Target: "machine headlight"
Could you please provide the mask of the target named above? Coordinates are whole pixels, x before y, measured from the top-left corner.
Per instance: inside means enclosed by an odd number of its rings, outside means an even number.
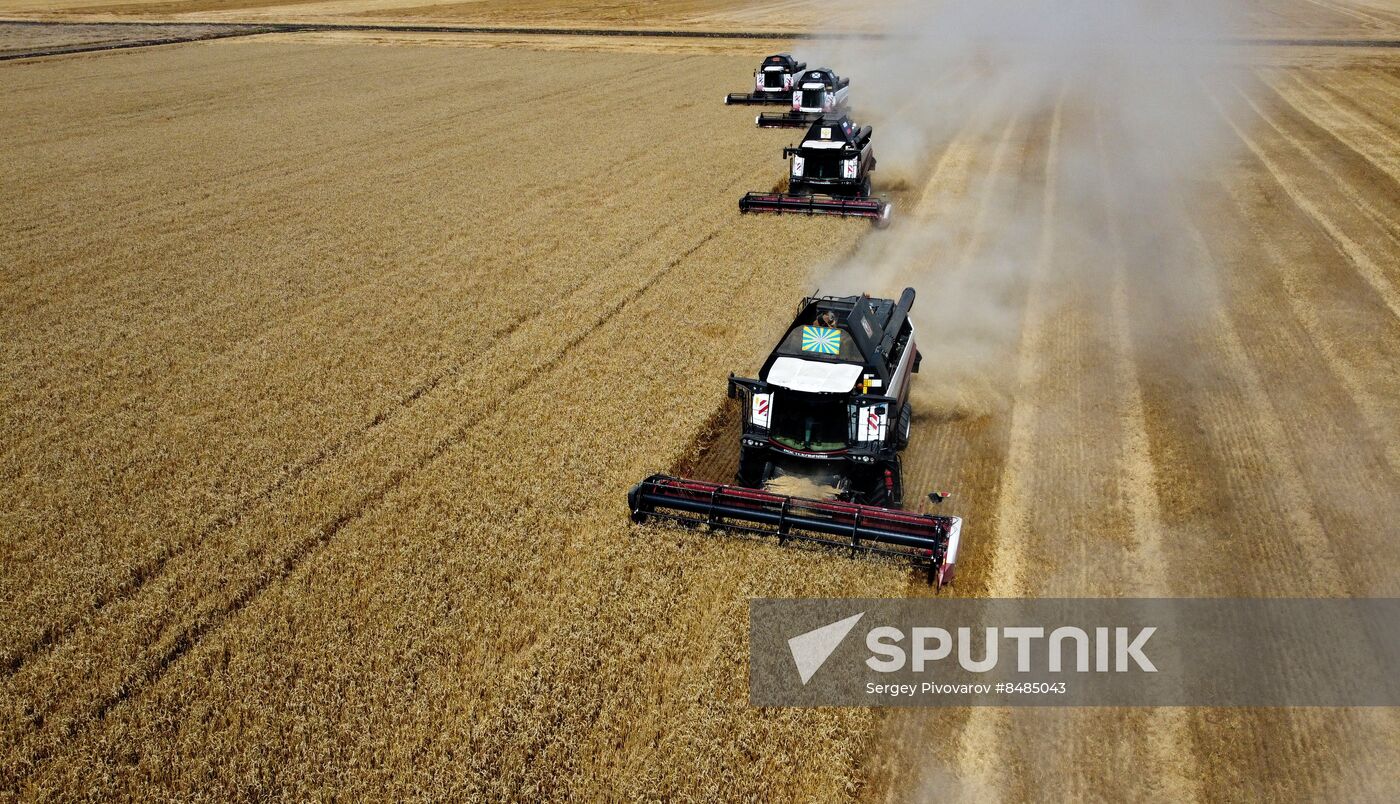
[[[792,176],[797,177],[802,177],[805,165],[805,161],[803,157],[794,155],[792,159]]]

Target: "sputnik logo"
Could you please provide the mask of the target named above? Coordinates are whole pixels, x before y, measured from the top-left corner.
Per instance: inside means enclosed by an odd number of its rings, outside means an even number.
[[[840,644],[858,621],[864,616],[864,612],[829,624],[789,639],[788,644],[802,684],[805,686]]]

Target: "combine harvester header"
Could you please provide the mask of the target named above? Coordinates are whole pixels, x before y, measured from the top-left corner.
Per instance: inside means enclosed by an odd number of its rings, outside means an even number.
[[[782,545],[791,539],[849,550],[852,557],[865,553],[893,556],[909,560],[926,569],[929,580],[939,588],[952,581],[960,538],[961,518],[924,514],[837,500],[820,500],[779,495],[762,490],[673,477],[659,474],[650,476],[631,489],[628,495],[632,521],[640,524],[653,517],[692,527],[704,526],[750,534],[775,536]]]
[[[746,194],[740,201],[740,212],[765,212],[832,215],[848,217],[862,217],[870,219],[877,227],[887,226],[893,205],[881,198],[847,198],[801,194],[752,191]]]

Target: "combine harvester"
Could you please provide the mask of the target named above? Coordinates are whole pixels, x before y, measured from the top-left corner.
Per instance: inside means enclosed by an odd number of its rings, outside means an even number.
[[[843,115],[835,118],[821,118],[812,124],[800,146],[784,148],[784,156],[790,158],[790,172],[787,192],[749,192],[739,202],[740,212],[805,213],[863,217],[871,219],[878,229],[888,226],[893,207],[885,198],[872,196],[870,175],[877,165],[871,142],[873,130],[871,126],[858,127]]]
[[[763,365],[757,380],[729,376],[729,396],[740,400],[743,418],[736,486],[653,474],[632,488],[627,496],[634,523],[656,518],[690,526],[775,536],[783,543],[794,540],[867,553],[905,557],[927,570],[930,581],[940,588],[953,580],[961,527],[961,518],[901,511],[903,488],[899,452],[907,446],[912,418],[909,389],[921,359],[909,316],[916,292],[907,287],[897,302],[867,296],[805,298],[788,332]],[[763,489],[782,477],[800,478],[832,488],[829,500],[787,496]]]
[[[847,108],[849,78],[839,78],[832,69],[823,67],[807,71],[801,76],[791,93],[791,110],[783,114],[759,114],[756,118],[757,126],[767,128],[806,128],[823,117],[844,114]]]
[[[750,93],[731,93],[725,96],[725,105],[785,105],[791,103],[794,83],[797,75],[806,69],[806,64],[795,60],[790,54],[781,53],[768,56],[754,73],[754,91]]]

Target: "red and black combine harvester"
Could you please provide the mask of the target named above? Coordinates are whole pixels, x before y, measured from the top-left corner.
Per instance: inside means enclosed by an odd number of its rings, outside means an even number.
[[[859,127],[843,115],[838,117],[824,117],[813,123],[799,146],[784,148],[784,156],[790,159],[787,192],[749,192],[739,202],[740,212],[803,213],[869,218],[879,229],[889,225],[893,206],[887,199],[871,195],[871,173],[875,170],[876,162],[871,141],[873,130],[870,126]]]
[[[908,391],[921,359],[908,315],[916,293],[908,287],[897,302],[863,296],[806,298],[783,340],[764,363],[757,380],[730,376],[729,393],[743,409],[739,469],[733,485],[654,474],[632,488],[627,498],[634,523],[657,519],[690,526],[777,537],[780,543],[804,542],[849,550],[851,554],[893,555],[914,561],[939,588],[953,580],[961,530],[961,518],[902,511],[903,489],[899,452],[907,446],[913,416]],[[798,476],[832,489],[828,500],[788,496],[764,488],[783,476]]]
[[[725,96],[725,105],[787,105],[792,102],[793,88],[799,74],[806,70],[806,63],[797,61],[791,54],[781,53],[768,56],[754,72],[754,90],[749,93],[731,93]]]

